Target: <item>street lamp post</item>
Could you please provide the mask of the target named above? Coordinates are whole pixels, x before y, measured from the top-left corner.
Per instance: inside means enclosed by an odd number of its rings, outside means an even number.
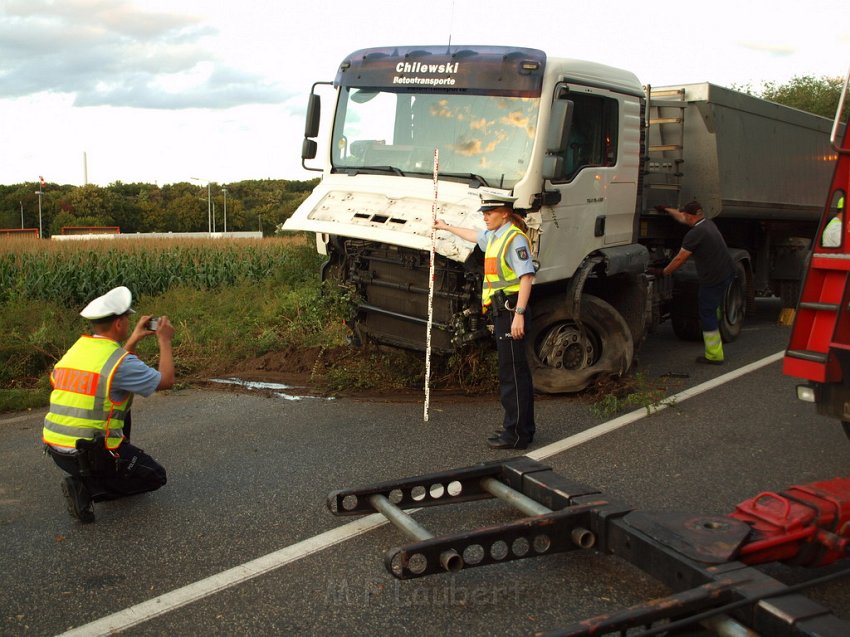
[[[208,233],[212,233],[213,228],[212,213],[211,186],[210,182],[206,180],[207,186],[208,216]],[[192,177],[189,179],[200,182],[205,181],[196,177]]]
[[[226,235],[227,229],[227,187],[222,187],[223,196],[224,212],[224,232]]]

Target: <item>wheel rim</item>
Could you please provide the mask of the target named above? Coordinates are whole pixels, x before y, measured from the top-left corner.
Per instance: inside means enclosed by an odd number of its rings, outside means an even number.
[[[538,356],[541,362],[554,369],[579,370],[592,365],[595,358],[596,348],[592,338],[588,338],[588,334],[583,334],[574,323],[562,323],[554,326],[546,332],[540,343],[538,350]]]

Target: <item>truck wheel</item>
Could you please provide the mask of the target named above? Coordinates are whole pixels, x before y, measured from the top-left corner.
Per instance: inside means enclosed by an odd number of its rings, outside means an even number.
[[[568,393],[580,391],[589,385],[596,377],[606,375],[621,376],[631,367],[634,351],[633,340],[628,326],[622,316],[608,303],[593,295],[583,294],[581,302],[581,317],[583,332],[565,306],[554,303],[546,303],[536,309],[529,332],[525,339],[535,390],[545,393]]]
[[[689,341],[702,341],[702,332],[698,312],[698,288],[695,280],[677,286],[674,290],[670,312],[671,323],[674,333],[680,340]]]
[[[727,290],[721,303],[720,312],[719,328],[723,342],[733,342],[740,335],[746,311],[746,272],[743,264],[739,261],[735,266],[735,277]]]
[[[673,313],[671,317],[671,322],[674,333],[680,340],[691,341],[702,341],[702,333],[699,318],[695,316],[688,316],[681,314]]]

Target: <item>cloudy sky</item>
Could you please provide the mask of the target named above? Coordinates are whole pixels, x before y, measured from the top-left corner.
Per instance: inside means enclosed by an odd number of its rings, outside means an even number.
[[[843,0],[714,0],[710,2],[649,3],[630,0],[429,0],[423,3],[406,0],[311,0],[295,2],[284,0],[0,0],[0,184],[34,182],[42,175],[49,182],[82,185],[87,172],[88,183],[104,185],[117,181],[166,184],[197,178],[221,183],[264,178],[306,179],[316,176],[301,169],[300,154],[304,109],[312,82],[331,80],[341,59],[358,48],[403,44],[499,44],[540,48],[552,56],[588,59],[632,70],[643,82],[657,85],[708,81],[726,86],[786,81],[798,75],[845,76],[850,62],[850,2]]]

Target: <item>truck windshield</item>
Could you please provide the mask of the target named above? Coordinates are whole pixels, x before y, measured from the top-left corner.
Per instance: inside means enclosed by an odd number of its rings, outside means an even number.
[[[373,171],[401,174],[432,175],[435,146],[439,151],[439,171],[442,176],[454,176],[494,187],[511,188],[526,172],[537,127],[539,98],[462,94],[410,92],[393,92],[375,89],[342,87],[333,132],[333,167],[341,171]]]

